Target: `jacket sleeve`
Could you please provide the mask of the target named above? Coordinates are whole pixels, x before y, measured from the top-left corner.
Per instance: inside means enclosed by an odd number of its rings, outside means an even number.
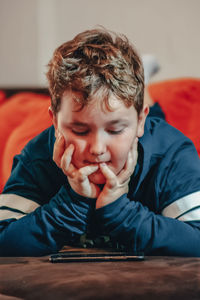
[[[45,169],[44,171],[37,165],[38,174],[34,173],[31,164],[26,161],[22,154],[15,158],[12,173],[6,185],[2,195],[0,195],[0,256],[39,256],[53,253],[61,249],[64,245],[73,243],[77,239],[86,231],[89,220],[95,205],[95,200],[83,197],[74,192],[70,187],[65,176],[62,185],[54,192],[49,192],[51,189],[51,181],[42,184],[46,179],[47,175]],[[52,172],[53,180],[60,182],[60,178],[56,178],[59,174]],[[47,190],[42,190],[44,185]]]
[[[59,191],[47,204],[40,206],[32,212],[18,219],[13,218],[0,221],[0,256],[40,256],[56,252],[61,249],[62,246],[72,243],[86,231],[88,221],[94,207],[93,199],[88,199],[78,195],[72,190],[68,191],[66,186],[62,186]]]
[[[192,222],[184,222],[171,218],[155,214],[139,202],[130,201],[125,194],[116,201],[101,208],[96,211],[97,217],[104,228],[105,232],[109,234],[119,242],[125,245],[130,249],[136,252],[142,251],[149,255],[152,254],[180,256],[200,256],[200,221]]]
[[[104,230],[120,242],[127,245],[135,251],[143,251],[148,254],[188,256],[200,256],[200,161],[195,148],[189,140],[185,142],[178,142],[174,143],[151,174],[149,181],[145,181],[145,186],[143,185],[142,190],[150,191],[149,186],[153,187],[151,192],[140,193],[140,197],[146,197],[145,205],[141,203],[143,199],[139,198],[135,199],[134,196],[130,199],[125,195],[116,201],[96,211],[100,224],[103,224]],[[154,203],[153,205],[147,205]]]

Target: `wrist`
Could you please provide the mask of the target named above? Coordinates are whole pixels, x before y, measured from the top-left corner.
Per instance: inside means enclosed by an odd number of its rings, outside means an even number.
[[[126,204],[128,200],[129,201],[131,201],[127,198],[127,194],[125,193],[116,199],[107,203],[106,202],[106,201],[99,203],[98,202],[99,199],[97,199],[96,204],[96,211],[98,211],[98,214],[103,214],[103,215],[108,213],[109,215],[110,213],[110,212],[117,209],[118,210],[120,210],[122,206]]]
[[[96,209],[98,209],[102,207],[106,206],[114,202],[115,202],[119,199],[124,195],[128,195],[126,194],[128,193],[123,190],[111,191],[107,192],[106,190],[104,191],[102,191],[97,199],[96,204]]]
[[[89,205],[93,203],[95,206],[96,198],[92,198],[84,196],[75,191],[72,187],[70,187],[69,192],[69,193],[71,197],[71,199],[72,199],[76,202],[81,202],[87,204],[85,205],[89,204]]]

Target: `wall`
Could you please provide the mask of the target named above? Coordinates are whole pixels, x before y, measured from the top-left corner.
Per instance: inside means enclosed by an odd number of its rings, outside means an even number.
[[[46,83],[45,75],[46,69],[45,67],[49,60],[54,49],[63,42],[71,38],[79,32],[97,25],[102,25],[109,29],[126,34],[130,40],[134,43],[141,54],[146,53],[153,53],[158,59],[161,66],[160,72],[154,77],[154,81],[170,78],[190,76],[193,77],[200,77],[199,57],[200,49],[200,40],[199,36],[200,20],[199,16],[200,8],[200,0],[122,0],[86,0],[82,1],[68,0],[0,0],[0,83],[0,87],[35,86],[44,86]]]

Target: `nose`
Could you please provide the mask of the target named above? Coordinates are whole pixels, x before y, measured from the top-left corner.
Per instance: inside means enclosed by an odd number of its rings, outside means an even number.
[[[102,137],[104,136],[98,133],[93,136],[92,137],[90,143],[90,153],[93,155],[98,156],[104,154],[106,152],[107,148],[105,137]]]

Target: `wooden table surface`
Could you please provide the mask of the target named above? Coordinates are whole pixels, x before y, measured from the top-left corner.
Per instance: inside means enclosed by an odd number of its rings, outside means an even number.
[[[190,300],[195,299],[200,300],[200,258],[164,257],[146,257],[144,261],[93,262],[53,263],[49,262],[49,257],[41,257],[37,258],[27,257],[2,257],[0,260],[0,299],[6,300],[13,299],[43,299],[47,300],[52,299],[56,300],[65,299],[131,299],[141,300],[139,299],[157,300],[156,297],[162,300],[169,299],[186,299]]]

